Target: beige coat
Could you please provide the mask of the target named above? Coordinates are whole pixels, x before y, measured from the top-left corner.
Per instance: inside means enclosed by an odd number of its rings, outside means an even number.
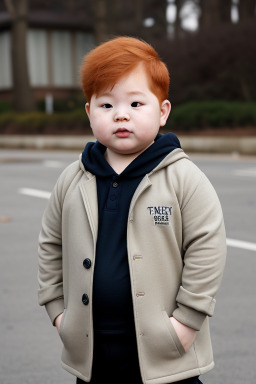
[[[214,366],[209,330],[208,317],[213,315],[215,303],[215,296],[220,284],[224,268],[226,251],[225,233],[221,207],[215,191],[206,177],[189,159],[180,148],[171,153],[150,173],[143,178],[132,199],[127,226],[127,243],[139,360],[143,383],[150,384],[170,383],[207,372]],[[52,322],[64,310],[60,331],[60,335],[63,342],[62,365],[69,372],[85,381],[90,381],[93,353],[93,320],[92,316],[93,286],[93,276],[98,220],[96,177],[85,170],[80,159],[65,169],[56,184],[43,217],[42,228],[39,239],[39,305],[45,305]],[[172,315],[178,320],[198,331],[196,340],[186,353],[169,319]],[[93,261],[90,269],[83,268],[83,261],[86,257]],[[82,299],[83,294],[88,294],[89,304],[84,306]]]

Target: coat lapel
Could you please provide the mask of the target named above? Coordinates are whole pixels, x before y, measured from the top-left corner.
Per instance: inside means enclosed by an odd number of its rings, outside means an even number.
[[[96,178],[94,175],[93,177],[86,181],[80,184],[80,189],[87,214],[90,225],[92,232],[95,245],[97,240],[98,218],[98,212],[97,191]]]

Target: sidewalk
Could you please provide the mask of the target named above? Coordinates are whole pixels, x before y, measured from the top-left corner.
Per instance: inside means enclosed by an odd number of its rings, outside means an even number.
[[[244,155],[256,155],[256,137],[249,136],[241,137],[214,137],[192,136],[179,136],[182,147],[186,152],[209,153],[236,153]],[[83,149],[86,141],[95,141],[94,136],[69,136],[25,135],[0,135],[0,148],[17,149],[53,149],[72,150]]]

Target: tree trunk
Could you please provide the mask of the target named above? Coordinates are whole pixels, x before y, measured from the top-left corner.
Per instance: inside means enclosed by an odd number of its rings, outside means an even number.
[[[143,21],[143,1],[141,0],[136,0],[136,4],[134,8],[135,8],[134,21],[134,29],[133,33],[137,33],[137,35],[141,37],[142,33]]]
[[[250,17],[256,16],[255,15],[255,7],[256,3],[255,0],[240,0],[239,3],[238,8],[239,6],[239,21],[241,21]]]
[[[200,29],[210,28],[216,25],[219,21],[219,16],[217,11],[216,0],[201,0],[200,3],[201,8],[200,23]]]
[[[14,107],[16,111],[25,112],[35,110],[35,102],[29,80],[26,44],[28,25],[27,27],[28,4],[28,0],[5,0],[6,5],[12,19],[11,44],[12,71],[13,83],[13,91]]]
[[[176,9],[176,17],[174,25],[174,38],[177,39],[181,37],[182,35],[182,24],[181,15],[180,15],[182,7],[184,4],[184,0],[177,0],[175,1]]]
[[[231,0],[200,0],[201,15],[199,20],[199,24],[200,28],[212,28],[220,24],[225,23],[231,23]]]
[[[153,10],[154,12],[155,24],[153,28],[155,37],[159,38],[168,36],[167,35],[167,20],[166,15],[167,1],[165,0],[154,0],[152,4]]]
[[[218,7],[220,14],[220,21],[223,23],[231,23],[231,12],[232,0],[227,0],[223,1],[219,0],[218,3]]]
[[[109,4],[109,0],[91,0],[91,4],[93,13],[94,23],[94,32],[96,43],[97,45],[106,41],[109,37],[108,25],[107,21],[108,17],[107,12],[107,8]]]

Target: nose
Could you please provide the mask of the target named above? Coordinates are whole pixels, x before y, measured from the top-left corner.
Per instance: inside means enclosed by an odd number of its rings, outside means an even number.
[[[115,115],[114,116],[114,121],[118,122],[119,121],[129,121],[130,119],[130,118],[129,114],[123,111],[117,111]]]

